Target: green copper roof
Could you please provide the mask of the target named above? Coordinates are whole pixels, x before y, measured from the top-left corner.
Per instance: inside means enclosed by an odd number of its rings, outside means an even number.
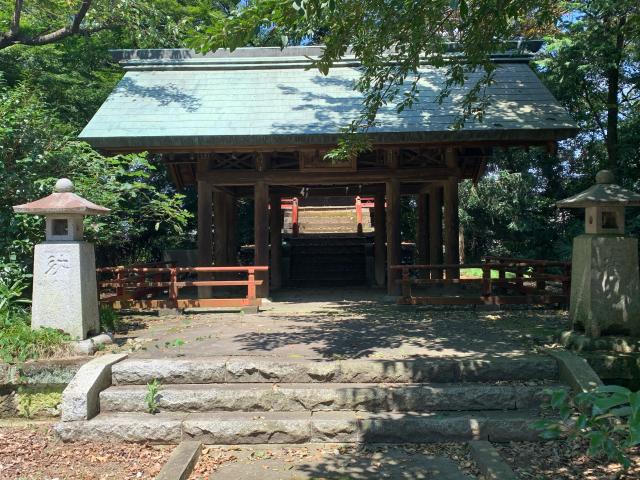
[[[295,47],[283,50],[268,48],[239,49],[232,53],[222,52],[203,56],[184,50],[145,50],[116,52],[127,73],[79,136],[98,148],[137,149],[171,147],[277,145],[300,145],[312,143],[334,143],[342,128],[359,115],[362,96],[352,88],[359,75],[356,59],[348,57],[331,69],[327,77],[309,67],[308,56],[318,55],[318,47]],[[497,58],[496,82],[487,89],[492,101],[482,122],[468,121],[462,130],[454,130],[452,124],[460,112],[459,101],[481,74],[471,73],[464,87],[454,89],[451,96],[441,104],[435,100],[445,80],[444,71],[426,66],[420,69],[420,103],[398,114],[393,106],[384,107],[378,114],[379,125],[371,131],[372,140],[382,142],[468,140],[556,140],[575,134],[576,126],[527,64],[527,57]]]

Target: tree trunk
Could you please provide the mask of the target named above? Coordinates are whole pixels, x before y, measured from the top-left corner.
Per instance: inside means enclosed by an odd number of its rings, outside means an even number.
[[[615,173],[619,167],[618,135],[619,104],[620,74],[622,52],[624,47],[624,35],[622,30],[626,22],[626,17],[622,17],[618,24],[618,30],[616,36],[616,40],[614,66],[607,71],[607,129],[606,144],[608,156],[608,168]]]

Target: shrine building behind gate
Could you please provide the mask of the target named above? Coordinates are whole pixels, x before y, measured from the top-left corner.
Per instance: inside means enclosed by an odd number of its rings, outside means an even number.
[[[532,56],[521,51],[495,56],[495,81],[486,90],[491,99],[482,123],[471,119],[459,130],[451,126],[461,113],[460,100],[482,74],[471,73],[464,87],[454,87],[450,96],[440,103],[435,99],[446,81],[444,71],[427,66],[420,68],[420,102],[399,114],[392,105],[381,108],[375,127],[368,132],[373,149],[345,161],[326,161],[325,154],[336,145],[341,130],[360,114],[362,95],[352,88],[359,75],[357,60],[349,55],[333,67],[327,76],[309,67],[308,57],[318,57],[322,47],[294,47],[286,48],[249,48],[199,55],[187,50],[126,50],[113,53],[127,73],[79,136],[101,151],[111,154],[146,151],[162,155],[177,186],[198,185],[198,266],[233,265],[237,260],[237,199],[252,198],[254,203],[254,265],[270,265],[270,279],[265,278],[262,296],[292,280],[292,265],[283,260],[283,234],[293,236],[291,225],[284,226],[283,208],[290,210],[293,201],[307,201],[311,207],[328,199],[364,202],[371,211],[371,234],[360,233],[371,242],[363,242],[370,280],[395,294],[397,286],[386,266],[401,263],[400,202],[402,195],[416,195],[418,210],[417,263],[459,264],[458,183],[465,179],[479,180],[496,149],[515,147],[542,147],[553,152],[557,141],[575,134],[576,126],[527,64]],[[318,255],[312,255],[320,273],[329,269]]]

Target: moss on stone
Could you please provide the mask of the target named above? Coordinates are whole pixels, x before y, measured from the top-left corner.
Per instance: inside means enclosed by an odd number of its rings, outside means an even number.
[[[22,389],[18,392],[17,397],[18,415],[27,418],[32,418],[38,416],[45,416],[50,417],[59,415],[58,408],[62,401],[62,388],[56,387],[49,387],[51,388],[32,390]]]

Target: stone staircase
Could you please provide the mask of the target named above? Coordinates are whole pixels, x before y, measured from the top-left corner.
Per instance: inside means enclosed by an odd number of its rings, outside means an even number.
[[[64,441],[106,440],[173,443],[194,438],[208,444],[249,444],[325,442],[368,443],[419,443],[488,439],[493,441],[532,440],[537,436],[528,426],[538,417],[545,387],[558,382],[558,368],[555,360],[545,355],[511,358],[503,357],[481,360],[447,359],[318,361],[231,357],[217,357],[186,359],[129,359],[113,365],[111,385],[99,393],[99,415],[87,420],[61,422],[55,429]],[[147,383],[158,380],[161,386],[157,399],[159,414],[147,413]]]
[[[337,286],[352,285],[364,285],[367,280],[366,247],[373,239],[363,236],[329,236],[315,235],[289,239],[290,249],[290,262],[289,285],[299,287]]]
[[[357,233],[357,221],[356,210],[354,206],[331,206],[325,207],[310,206],[306,207],[300,207],[298,211],[299,234],[340,234]],[[362,219],[363,233],[373,232],[373,226],[371,222],[371,214],[369,208],[362,208]],[[285,217],[285,230],[286,232],[287,220]]]

